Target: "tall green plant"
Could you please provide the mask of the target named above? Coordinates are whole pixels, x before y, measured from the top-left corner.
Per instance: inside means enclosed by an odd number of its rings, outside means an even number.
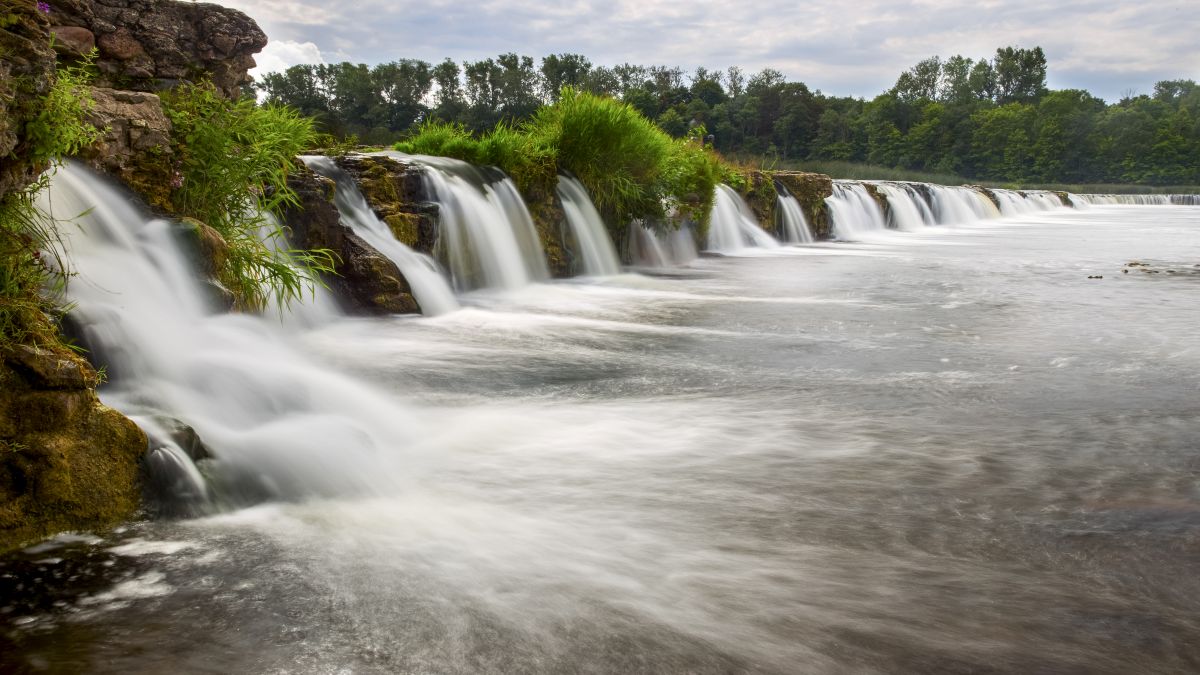
[[[228,101],[222,98],[211,84],[184,85],[164,96],[164,108],[174,127],[173,141],[178,159],[173,206],[176,212],[205,222],[220,233],[228,245],[227,257],[217,276],[233,292],[240,308],[259,311],[273,301],[282,307],[320,284],[319,272],[332,272],[335,261],[328,250],[305,251],[288,248],[284,231],[277,218],[287,206],[299,205],[295,192],[286,184],[296,156],[312,145],[315,135],[312,121],[288,107],[256,106],[253,100]]]

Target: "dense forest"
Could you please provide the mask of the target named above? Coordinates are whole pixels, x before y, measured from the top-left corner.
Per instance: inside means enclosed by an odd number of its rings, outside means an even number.
[[[892,88],[870,100],[825,95],[770,68],[751,75],[735,66],[722,71],[699,68],[687,75],[681,68],[624,64],[613,67],[596,66],[578,54],[549,55],[536,66],[532,58],[511,53],[475,62],[401,60],[371,67],[361,64],[300,65],[264,77],[257,87],[269,102],[288,104],[318,119],[328,133],[378,144],[394,142],[428,120],[452,121],[476,133],[528,120],[542,105],[554,102],[565,85],[626,101],[672,136],[682,137],[702,124],[717,149],[727,154],[760,156],[770,161],[837,160],[1006,182],[1200,184],[1200,87],[1192,80],[1159,81],[1151,95],[1129,96],[1111,105],[1083,90],[1049,90],[1046,86],[1047,61],[1042,48],[999,48],[992,59],[930,57],[901,74]]]

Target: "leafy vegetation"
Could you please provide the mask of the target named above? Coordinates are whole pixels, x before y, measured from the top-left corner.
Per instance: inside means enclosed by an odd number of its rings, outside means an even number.
[[[536,69],[532,59],[514,54],[460,64],[448,59],[436,65],[408,60],[369,68],[350,64],[302,65],[265,77],[260,87],[271,101],[289,104],[320,118],[326,129],[339,134],[355,133],[373,143],[390,142],[438,119],[480,135],[501,124],[517,127],[539,115],[538,105],[555,103],[562,86],[620,99],[678,139],[704,125],[723,154],[768,157],[780,162],[840,162],[1014,184],[1043,183],[1136,183],[1155,185],[1200,183],[1200,87],[1192,80],[1159,81],[1151,95],[1130,96],[1110,105],[1082,90],[1049,91],[1045,85],[1048,66],[1043,50],[1003,47],[990,59],[930,57],[900,75],[894,87],[870,100],[822,95],[770,68],[749,76],[736,66],[721,72],[700,68],[688,76],[678,67],[627,65],[595,68],[587,58],[574,54],[548,55]]]
[[[259,107],[251,100],[227,101],[209,84],[185,84],[164,95],[164,108],[174,127],[173,142],[178,162],[172,196],[174,213],[197,219],[216,229],[228,246],[217,276],[233,293],[240,308],[260,310],[273,301],[281,306],[311,290],[320,282],[317,272],[331,272],[335,263],[329,250],[301,251],[288,248],[282,227],[276,218],[286,206],[297,204],[296,195],[286,184],[296,156],[315,143],[312,121],[290,108],[270,105]]]
[[[396,145],[399,150],[410,153],[453,157],[477,164],[494,165],[507,172],[524,192],[551,188],[559,172],[570,172],[587,188],[595,204],[610,223],[623,224],[635,219],[655,219],[663,217],[668,209],[678,210],[704,224],[711,209],[713,189],[723,173],[718,157],[696,139],[673,139],[631,106],[611,98],[564,87],[552,105],[544,106],[518,127],[502,124],[479,138],[462,125],[437,121],[424,123],[413,137]]]
[[[48,178],[44,176],[20,192],[12,193],[0,200],[0,345],[48,343],[56,339],[56,330],[47,317],[62,313],[61,292],[70,270],[61,252],[56,222],[36,206],[37,195],[48,185]],[[50,89],[39,103],[38,113],[24,128],[26,154],[35,165],[55,164],[97,141],[102,133],[85,120],[94,105],[87,88],[90,57],[77,66],[59,66]]]

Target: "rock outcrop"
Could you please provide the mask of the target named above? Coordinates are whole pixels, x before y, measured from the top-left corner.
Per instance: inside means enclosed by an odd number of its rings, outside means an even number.
[[[98,87],[152,92],[170,88],[181,82],[206,77],[227,97],[236,97],[250,80],[246,72],[255,65],[253,56],[267,44],[266,36],[253,20],[240,11],[208,3],[177,2],[169,0],[56,0],[49,15],[57,49],[63,54],[78,56],[94,46],[99,50],[96,64],[99,74]]]
[[[796,198],[802,209],[814,236],[818,239],[828,239],[831,235],[831,224],[824,199],[833,194],[833,181],[829,175],[791,171],[775,171],[772,177],[781,184]]]
[[[360,314],[419,313],[420,308],[405,278],[394,263],[375,249],[341,222],[334,201],[336,183],[304,168],[289,176],[288,185],[297,195],[299,204],[285,212],[284,219],[294,246],[307,249],[329,249],[337,256],[336,275],[325,279],[337,298],[349,311]]]
[[[0,197],[23,189],[35,179],[46,167],[30,161],[24,144],[26,124],[37,115],[42,97],[49,91],[54,77],[55,57],[48,38],[48,19],[30,2],[6,7],[1,14],[13,18],[11,23],[0,28]]]
[[[95,105],[89,116],[89,122],[103,131],[103,137],[98,143],[85,151],[82,158],[92,167],[115,177],[138,193],[153,208],[166,210],[170,208],[171,177],[174,170],[170,137],[172,127],[164,112],[160,98],[152,93],[92,87],[91,92]]]
[[[778,192],[776,188],[773,172],[755,170],[747,173],[745,186],[739,192],[748,206],[754,214],[757,221],[763,229],[777,237],[781,234],[776,212],[778,200]]]
[[[129,517],[138,507],[140,493],[139,462],[148,447],[146,437],[132,421],[100,403],[95,394],[99,376],[85,360],[59,344],[40,347],[21,345],[4,353],[0,369],[0,551],[65,530],[103,528]]]
[[[421,167],[390,157],[375,155],[346,155],[334,158],[338,165],[352,177],[376,215],[389,227],[396,239],[416,251],[433,255],[438,240],[438,207],[427,199],[423,184]]]

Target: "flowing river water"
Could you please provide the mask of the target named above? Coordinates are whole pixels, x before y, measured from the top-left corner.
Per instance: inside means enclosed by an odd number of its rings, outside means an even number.
[[[752,257],[705,257],[668,276],[625,275],[462,294],[462,309],[431,318],[342,319],[287,333],[286,348],[359,384],[396,412],[388,428],[404,428],[403,443],[378,448],[390,477],[360,490],[272,501],[194,519],[133,522],[106,538],[66,536],[0,560],[0,671],[68,673],[884,673],[895,672],[1146,673],[1200,671],[1200,207],[1095,205],[955,227],[864,234],[861,241],[782,248]]]

